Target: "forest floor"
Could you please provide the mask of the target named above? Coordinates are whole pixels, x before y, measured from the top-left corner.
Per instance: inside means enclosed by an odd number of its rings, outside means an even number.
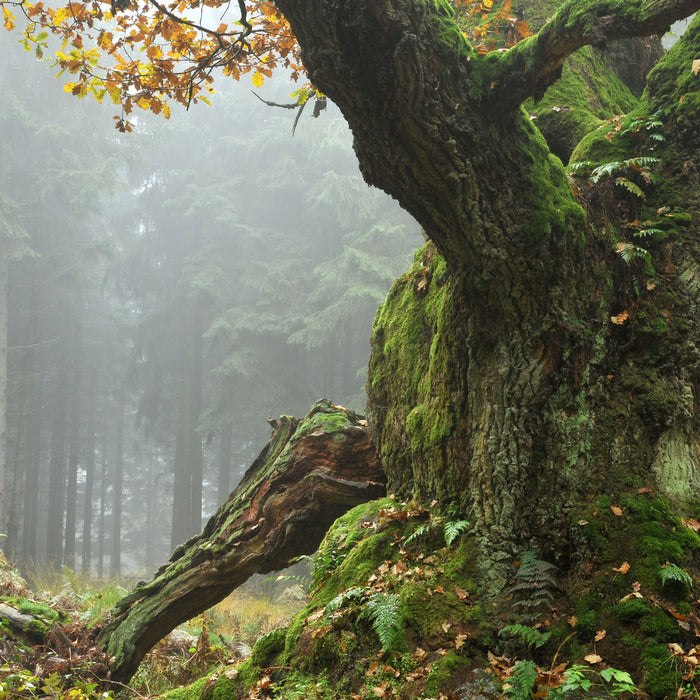
[[[287,624],[307,601],[305,579],[298,575],[265,578],[256,576],[215,607],[175,630],[153,648],[128,686],[107,692],[103,683],[107,670],[103,653],[94,647],[91,630],[135,581],[98,579],[74,573],[70,568],[54,569],[29,566],[24,572],[26,579],[0,555],[0,606],[4,603],[24,614],[34,615],[49,623],[41,642],[30,635],[17,635],[4,620],[0,621],[0,700],[12,698],[52,698],[64,700],[107,700],[119,698],[155,699],[167,691],[191,683],[217,666],[247,658],[258,638]]]

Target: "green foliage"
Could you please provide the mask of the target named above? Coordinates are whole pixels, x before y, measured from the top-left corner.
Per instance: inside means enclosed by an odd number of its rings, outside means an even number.
[[[553,604],[553,593],[558,587],[554,573],[558,568],[545,561],[538,559],[535,552],[530,551],[522,554],[521,563],[516,572],[514,585],[508,589],[508,593],[514,598],[513,606],[522,613],[523,617],[528,620],[536,619],[544,610]]]
[[[353,587],[348,590],[341,593],[325,605],[325,613],[326,617],[330,616],[341,608],[347,605],[349,602],[356,601],[364,595],[364,590],[358,587]]]
[[[503,689],[504,696],[518,700],[524,700],[533,697],[533,692],[539,673],[536,664],[530,660],[521,660],[515,666],[513,671]]]
[[[551,636],[552,632],[542,632],[531,627],[519,624],[513,624],[505,627],[498,633],[521,638],[528,646],[537,649],[543,646],[548,641]]]
[[[467,530],[471,524],[465,520],[460,520],[458,521],[449,521],[445,523],[444,530],[444,534],[446,546],[450,547],[460,534]]]
[[[384,652],[391,651],[399,639],[403,626],[403,606],[399,595],[380,592],[370,596],[360,617],[369,619],[373,629],[377,635]]]
[[[566,670],[566,683],[550,691],[547,697],[551,700],[556,698],[577,697],[579,693],[591,698],[606,697],[614,697],[625,693],[636,694],[638,690],[629,674],[625,671],[613,668],[607,668],[597,674],[590,667],[576,664]]]
[[[659,572],[659,576],[664,587],[670,584],[674,584],[679,585],[689,591],[693,586],[693,581],[691,576],[684,570],[675,564],[667,561]]]

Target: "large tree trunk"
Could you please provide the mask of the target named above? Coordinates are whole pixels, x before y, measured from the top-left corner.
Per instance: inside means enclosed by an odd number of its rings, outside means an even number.
[[[274,434],[229,499],[209,521],[202,533],[177,548],[166,566],[162,567],[151,582],[139,586],[115,606],[112,618],[99,634],[98,642],[112,658],[112,680],[125,682],[133,675],[145,653],[174,627],[212,606],[255,573],[284,569],[294,558],[314,551],[332,522],[349,508],[384,494],[384,476],[365,422],[349,411],[335,407],[326,401],[318,401],[303,421],[283,415]]]
[[[658,339],[610,321],[625,309],[635,314],[651,303],[638,268],[625,266],[612,250],[616,239],[588,227],[559,160],[554,157],[520,105],[526,97],[538,97],[556,80],[566,57],[581,46],[661,31],[670,20],[697,7],[697,2],[651,3],[622,21],[607,3],[592,3],[588,14],[569,1],[540,33],[503,54],[477,55],[464,40],[445,1],[363,0],[354,3],[278,0],[302,45],[304,62],[314,83],[340,106],[353,131],[357,156],[365,179],[395,197],[420,222],[443,258],[426,249],[410,274],[397,282],[377,320],[368,388],[371,420],[392,489],[416,494],[425,502],[457,503],[474,523],[482,548],[484,568],[495,591],[503,587],[516,551],[534,546],[563,564],[576,539],[575,523],[568,522],[573,506],[587,494],[640,486],[655,478],[661,491],[685,490],[698,481],[697,454],[698,432],[692,409],[697,360],[685,345],[686,331],[697,334],[696,320],[673,305],[673,314],[681,313],[684,331],[674,352],[661,360]],[[664,294],[695,294],[694,286],[684,292],[664,280]],[[695,261],[673,261],[689,273]]]

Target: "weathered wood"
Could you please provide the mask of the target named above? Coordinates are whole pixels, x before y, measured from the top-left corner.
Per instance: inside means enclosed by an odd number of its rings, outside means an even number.
[[[22,613],[15,608],[5,603],[0,603],[0,619],[6,623],[11,631],[14,635],[30,645],[42,643],[49,628],[47,624],[34,615]]]
[[[384,494],[384,475],[365,421],[351,412],[321,399],[303,420],[282,415],[275,433],[227,501],[209,521],[201,534],[191,539],[176,549],[167,565],[161,568],[151,582],[140,585],[114,607],[110,619],[98,635],[98,643],[109,655],[113,681],[127,682],[149,649],[176,626],[216,604],[255,573],[264,573],[285,568],[295,557],[313,552],[334,520],[353,506]]]

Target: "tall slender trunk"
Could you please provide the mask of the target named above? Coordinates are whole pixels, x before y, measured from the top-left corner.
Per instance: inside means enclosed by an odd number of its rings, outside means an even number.
[[[11,479],[8,478],[7,469],[7,353],[8,327],[8,262],[9,244],[8,240],[1,240],[0,245],[0,532],[6,533],[8,525],[8,511],[10,499],[8,497],[8,486],[12,487]]]
[[[105,556],[106,522],[107,480],[108,482],[107,463],[107,456],[108,446],[106,437],[103,436],[101,448],[100,490],[99,512],[98,523],[98,543],[97,566],[97,576],[100,578],[104,577],[105,570],[104,566]]]
[[[196,300],[188,299],[185,306],[186,317],[185,321],[186,333],[183,357],[184,373],[179,422],[176,440],[175,469],[171,537],[171,544],[174,548],[196,533],[201,529],[202,507],[202,447],[200,434],[197,429],[201,412],[201,375],[202,371],[201,348],[201,329]]]
[[[28,472],[31,458],[30,454],[29,425],[32,421],[32,411],[40,411],[33,406],[37,399],[38,371],[37,354],[39,336],[38,331],[38,287],[36,271],[32,270],[31,293],[27,322],[23,340],[23,347],[19,348],[22,354],[22,358],[20,374],[19,405],[14,457],[12,467],[12,486],[10,498],[7,549],[11,557],[17,552],[20,526],[20,509],[24,501],[25,515],[28,509],[33,520],[32,531],[24,542],[34,540],[31,557],[36,557],[36,504],[38,483],[36,474],[30,479]],[[38,426],[35,418],[33,425],[31,445],[34,451],[39,443],[36,432]],[[24,529],[29,525],[26,516],[23,521]]]
[[[48,501],[47,522],[46,553],[48,561],[57,564],[61,564],[63,553],[64,511],[66,476],[66,415],[67,377],[65,371],[59,371],[55,379],[56,385],[53,401],[52,414]]]
[[[219,462],[217,488],[217,503],[220,504],[224,503],[230,492],[231,461],[232,453],[232,427],[230,422],[226,422],[220,426],[219,445]]]
[[[112,479],[112,523],[110,569],[110,576],[121,576],[121,547],[122,525],[123,471],[124,445],[125,411],[125,392],[121,390],[118,399],[117,430],[114,455],[114,465]]]
[[[72,378],[69,396],[69,448],[66,502],[65,544],[64,559],[66,565],[71,568],[75,567],[76,538],[77,522],[77,481],[80,456],[80,436],[82,369],[80,331],[81,330],[80,310],[72,332],[71,373]]]
[[[97,403],[97,396],[98,384],[97,373],[93,371],[88,396],[86,438],[84,461],[85,477],[85,487],[83,505],[83,521],[81,563],[81,571],[86,572],[91,572],[93,507],[95,472],[95,415]]]

